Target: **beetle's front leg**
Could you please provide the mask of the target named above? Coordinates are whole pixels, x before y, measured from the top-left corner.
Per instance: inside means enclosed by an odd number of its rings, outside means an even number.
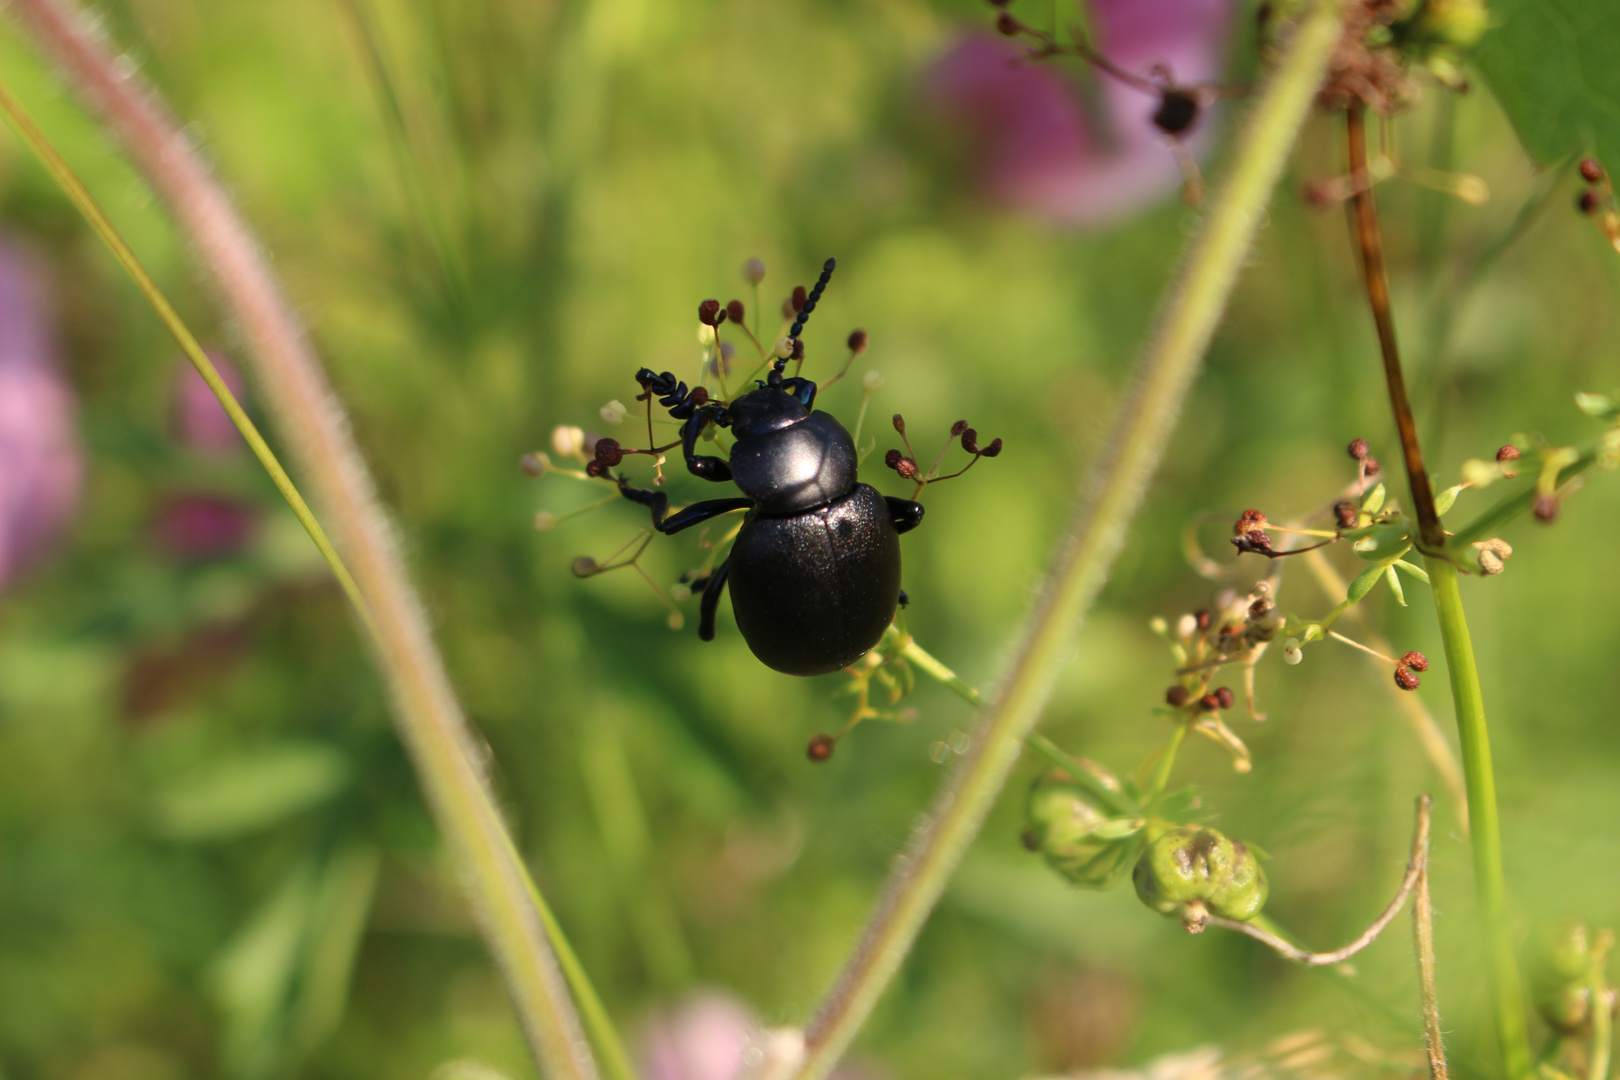
[[[910,531],[919,525],[925,513],[925,507],[917,502],[886,496],[885,501],[889,509],[892,521],[897,532],[902,534]]]
[[[725,482],[733,478],[728,464],[724,459],[713,456],[705,456],[697,454],[697,441],[707,424],[714,421],[722,410],[717,406],[705,406],[694,412],[682,425],[682,443],[684,459],[688,469],[694,476],[713,482]]]
[[[631,501],[650,508],[653,528],[660,533],[673,534],[726,513],[751,507],[752,500],[745,498],[716,499],[695,503],[683,508],[672,515],[668,515],[668,496],[662,492],[634,488],[621,477],[619,484],[621,494]]]

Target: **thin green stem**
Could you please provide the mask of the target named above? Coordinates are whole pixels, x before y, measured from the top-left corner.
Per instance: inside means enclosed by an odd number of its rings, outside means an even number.
[[[1024,738],[1025,744],[1072,778],[1076,784],[1109,810],[1124,817],[1139,818],[1147,816],[1144,808],[1122,792],[1111,789],[1098,780],[1083,763],[1075,759],[1042,735],[1033,732]]]
[[[1168,784],[1178,752],[1184,742],[1190,726],[1187,721],[1178,721],[1162,754],[1146,799],[1147,807],[1151,813],[1155,809]]]
[[[807,1029],[800,1080],[820,1080],[828,1074],[868,1016],[909,950],[1005,783],[1077,640],[1079,625],[1126,540],[1128,528],[1156,468],[1188,390],[1236,282],[1343,27],[1341,0],[1323,0],[1309,9],[1270,80],[1256,93],[1252,110],[1231,151],[1229,171],[1165,299],[1155,331],[1140,358],[1107,447],[1082,486],[1070,527],[1061,541],[1045,587],[996,700],[981,715],[964,754],[890,876],[858,946]]]
[[[1496,1025],[1505,1073],[1512,1080],[1532,1076],[1532,1061],[1524,1015],[1524,1001],[1513,943],[1507,920],[1505,880],[1501,852],[1500,828],[1487,725],[1477,666],[1461,598],[1456,567],[1443,558],[1427,559],[1456,712],[1471,823],[1476,885],[1483,913],[1486,959],[1492,977]]]
[[[1506,894],[1494,780],[1482,694],[1459,589],[1457,566],[1446,557],[1446,537],[1437,512],[1406,388],[1396,338],[1376,202],[1370,186],[1359,185],[1353,201],[1352,226],[1361,259],[1367,293],[1378,335],[1386,381],[1424,551],[1434,554],[1427,559],[1458,721],[1475,864],[1476,887],[1482,909],[1487,960],[1491,975],[1498,1040],[1506,1075],[1512,1080],[1526,1080],[1532,1072],[1522,990],[1506,913]],[[1362,177],[1367,167],[1363,108],[1354,105],[1347,113],[1347,146],[1351,176]]]
[[[305,335],[245,223],[181,129],[148,88],[116,64],[90,21],[60,0],[18,0],[9,8],[29,28],[37,43],[129,149],[132,160],[167,202],[208,268],[257,365],[267,400],[333,520],[346,560],[340,558],[300,496],[186,329],[68,167],[8,93],[5,110],[148,299],[217,395],[317,544],[359,615],[393,699],[398,727],[438,826],[466,879],[475,916],[506,980],[519,1019],[543,1073],[558,1080],[594,1080],[597,1074],[552,940],[560,940],[555,922],[535,899],[536,891],[493,798],[475,740],[457,701],[347,424]],[[625,1060],[603,1010],[593,1010],[592,1034],[611,1067]],[[583,973],[574,961],[569,976],[582,981]],[[628,1070],[615,1070],[616,1080],[629,1080]]]
[[[1589,986],[1589,1007],[1592,1019],[1592,1036],[1588,1070],[1586,1080],[1607,1080],[1609,1074],[1612,1043],[1612,1018],[1609,993],[1605,972],[1608,954],[1613,943],[1612,935],[1605,930],[1593,952]]]

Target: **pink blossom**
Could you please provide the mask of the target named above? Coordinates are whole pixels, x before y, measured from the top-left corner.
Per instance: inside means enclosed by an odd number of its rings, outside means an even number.
[[[159,544],[172,555],[185,560],[198,560],[229,555],[241,550],[252,536],[258,516],[251,505],[232,498],[205,494],[186,493],[167,497],[159,506],[154,523],[154,530]]]
[[[12,580],[26,565],[51,549],[77,510],[83,485],[84,461],[77,434],[75,395],[61,372],[46,286],[34,265],[14,248],[0,244],[0,585]]]
[[[1170,194],[1183,177],[1165,135],[1151,123],[1159,98],[1101,72],[1081,71],[1084,62],[1071,57],[1010,65],[1027,53],[1027,44],[983,33],[965,36],[931,69],[926,85],[927,96],[966,133],[979,183],[994,199],[1065,225],[1086,225],[1112,220]],[[1232,9],[1231,0],[1092,0],[1097,50],[1124,70],[1146,77],[1157,66],[1165,66],[1179,87],[1218,81]],[[1195,154],[1207,138],[1210,125],[1205,117],[1188,142]],[[1078,81],[1084,77],[1096,86],[1095,109],[1089,112]]]
[[[236,451],[244,445],[242,438],[212,390],[189,362],[181,359],[174,390],[174,413],[176,436],[185,445],[209,455],[220,455]],[[233,395],[240,401],[244,398],[245,384],[240,374],[222,354],[209,350],[208,355]]]
[[[744,1068],[744,1052],[757,1038],[762,1029],[748,1008],[729,996],[709,990],[692,996],[680,1004],[656,1015],[646,1027],[641,1045],[642,1075],[646,1080],[736,1080]]]

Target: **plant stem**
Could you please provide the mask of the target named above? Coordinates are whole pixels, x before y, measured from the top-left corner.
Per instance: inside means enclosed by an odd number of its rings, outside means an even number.
[[[1445,556],[1445,537],[1435,506],[1404,381],[1391,312],[1376,205],[1370,186],[1357,184],[1354,199],[1354,227],[1375,322],[1396,426],[1400,435],[1413,502],[1427,558],[1458,723],[1472,834],[1476,884],[1484,921],[1485,948],[1493,988],[1497,1033],[1505,1074],[1512,1080],[1528,1079],[1532,1071],[1521,984],[1507,920],[1499,822],[1488,733],[1476,663],[1459,591],[1457,567]],[[1363,109],[1354,106],[1347,114],[1347,140],[1351,177],[1361,177],[1367,168]]]
[[[998,696],[976,724],[968,749],[896,864],[856,949],[806,1031],[805,1057],[797,1075],[803,1080],[825,1078],[857,1032],[900,965],[1001,790],[1077,639],[1079,626],[1125,540],[1129,524],[1154,473],[1188,389],[1226,305],[1342,30],[1342,0],[1321,0],[1304,16],[1278,67],[1257,95],[1247,123],[1234,142],[1228,173],[1163,303],[1156,330],[1142,353],[1106,450],[1085,479],[1066,536],[1060,541],[1051,572]]]
[[[64,76],[129,148],[133,162],[170,205],[182,230],[196,245],[256,362],[265,397],[329,515],[353,573],[351,580],[329,544],[321,548],[359,613],[394,701],[396,720],[439,828],[467,880],[474,915],[504,976],[532,1051],[547,1077],[592,1080],[597,1074],[552,945],[555,924],[542,905],[492,796],[473,736],[460,709],[347,423],[303,331],[249,229],[188,139],[151,90],[115,63],[97,35],[96,22],[59,0],[17,0],[11,7]],[[630,1078],[622,1050],[598,1003],[592,1002],[592,1033],[617,1077]],[[239,426],[246,419],[216,376],[198,368]],[[301,499],[275,467],[271,473],[297,512]],[[164,303],[142,284],[172,332],[178,322]],[[320,547],[323,534],[307,509],[300,519]],[[584,998],[595,998],[583,981],[574,984]],[[120,256],[139,283],[143,276]],[[569,974],[584,979],[575,960]],[[191,335],[177,332],[184,348]]]
[[[1427,559],[1457,717],[1470,814],[1476,883],[1485,923],[1485,950],[1493,984],[1498,1039],[1507,1076],[1513,1080],[1531,1076],[1532,1070],[1521,985],[1506,910],[1506,892],[1500,844],[1500,829],[1488,733],[1478,672],[1460,593],[1457,568],[1443,558]]]

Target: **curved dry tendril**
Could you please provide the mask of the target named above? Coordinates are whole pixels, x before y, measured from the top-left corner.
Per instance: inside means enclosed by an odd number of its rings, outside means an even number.
[[[1430,831],[1430,811],[1432,800],[1428,794],[1418,797],[1413,842],[1406,873],[1394,897],[1384,911],[1353,941],[1341,948],[1330,952],[1315,953],[1298,947],[1273,932],[1252,924],[1210,915],[1206,925],[1220,927],[1246,935],[1266,945],[1287,959],[1309,966],[1330,966],[1342,963],[1372,944],[1394,919],[1419,882],[1426,879]]]

